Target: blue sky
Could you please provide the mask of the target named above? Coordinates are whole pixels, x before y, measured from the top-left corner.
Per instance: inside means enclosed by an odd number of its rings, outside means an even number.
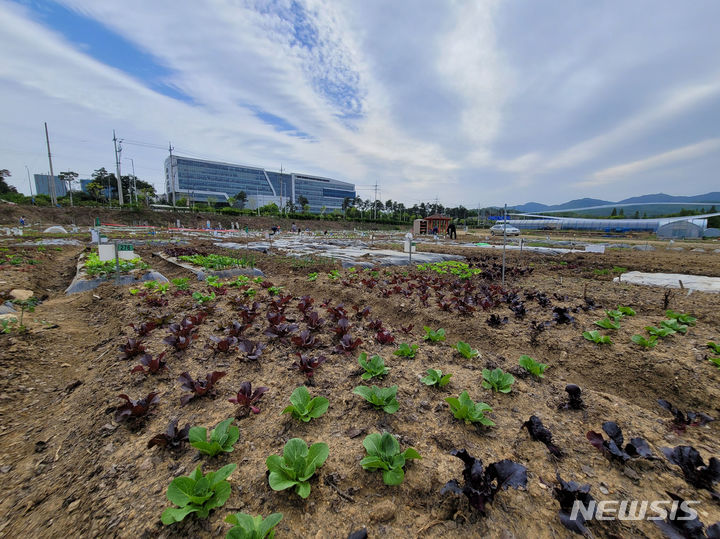
[[[137,174],[161,187],[164,149],[171,140],[177,153],[334,177],[358,184],[361,197],[371,197],[370,185],[379,182],[382,197],[411,204],[437,198],[446,205],[484,205],[536,201],[551,204],[585,196],[613,200],[646,193],[697,194],[720,189],[720,33],[713,27],[720,18],[720,2],[699,0],[688,4],[667,0],[522,2],[518,1],[446,2],[320,0],[290,1],[215,0],[207,3],[129,0],[125,2],[0,0],[0,33],[4,61],[0,65],[0,167],[12,170],[11,182],[27,193],[26,165],[33,174],[47,172],[43,122],[49,122],[55,170],[74,170],[85,176],[102,166],[113,170],[112,130],[125,140],[123,168],[133,159]]]

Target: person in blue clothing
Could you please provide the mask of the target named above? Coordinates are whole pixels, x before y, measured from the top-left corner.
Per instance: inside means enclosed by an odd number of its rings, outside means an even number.
[[[19,223],[21,227],[27,226],[26,225],[25,217],[21,216],[19,220]]]

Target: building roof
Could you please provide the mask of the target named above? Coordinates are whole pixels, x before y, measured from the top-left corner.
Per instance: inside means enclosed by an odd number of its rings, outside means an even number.
[[[448,221],[452,220],[452,218],[438,214],[434,214],[429,216],[425,219],[444,220],[448,220]]]

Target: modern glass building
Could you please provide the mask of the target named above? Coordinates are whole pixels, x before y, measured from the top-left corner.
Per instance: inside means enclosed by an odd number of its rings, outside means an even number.
[[[50,195],[50,188],[49,179],[52,178],[55,185],[55,192],[57,198],[67,195],[67,187],[65,182],[60,180],[57,176],[51,176],[47,174],[34,174],[34,178],[36,191],[36,194]]]
[[[336,209],[341,210],[344,198],[354,199],[356,195],[354,184],[333,179],[303,174],[273,172],[257,167],[196,159],[173,155],[165,160],[166,191],[171,202],[184,198],[190,201],[206,202],[210,200],[217,202],[225,202],[230,197],[235,197],[240,191],[244,191],[248,198],[246,208],[253,209],[273,202],[282,208],[290,200],[299,207],[299,197],[306,197],[312,213],[320,213],[324,207],[327,214]]]

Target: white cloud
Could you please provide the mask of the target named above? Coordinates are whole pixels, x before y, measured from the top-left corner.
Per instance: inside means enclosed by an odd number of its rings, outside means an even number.
[[[701,107],[713,107],[720,95],[720,62],[711,60],[691,77],[658,85],[634,105],[610,110],[611,121],[593,123],[593,116],[605,118],[604,92],[624,92],[607,81],[608,72],[619,77],[653,52],[663,33],[655,31],[639,57],[633,41],[613,43],[614,54],[604,52],[601,63],[592,56],[624,14],[599,7],[604,25],[589,38],[568,22],[574,40],[544,62],[508,50],[517,39],[497,20],[506,5],[496,2],[443,2],[419,7],[411,0],[380,3],[345,0],[304,0],[305,38],[297,40],[291,18],[298,16],[290,1],[216,0],[206,3],[130,0],[122,3],[87,0],[61,0],[63,4],[107,26],[166,67],[170,84],[193,100],[189,103],[152,91],[153,84],[95,60],[87,47],[73,43],[52,29],[53,19],[32,22],[37,13],[16,3],[0,0],[0,31],[3,60],[0,64],[0,111],[2,168],[11,168],[17,186],[24,164],[44,173],[42,121],[48,121],[58,168],[91,172],[100,166],[112,169],[112,129],[127,140],[146,141],[165,146],[170,139],[179,152],[228,161],[321,174],[365,185],[380,182],[384,198],[426,200],[439,196],[445,204],[488,202],[562,201],[591,184],[570,184],[568,176],[608,181],[616,174],[634,175],[656,162],[651,158],[617,166],[609,165],[627,160],[627,153],[646,155],[666,143],[668,132],[677,146],[712,136],[697,127],[677,135],[673,125]],[[123,155],[134,158],[139,173],[162,187],[162,164],[167,152],[127,144]],[[310,136],[306,139],[278,129],[258,118],[257,111],[275,115]],[[539,24],[537,32],[523,37],[534,47],[552,39]],[[698,42],[711,49],[716,37],[709,34]],[[587,111],[587,120],[575,121]],[[581,20],[594,18],[583,12]]]
[[[707,82],[685,85],[673,91],[658,103],[648,103],[645,109],[630,117],[621,121],[617,126],[602,134],[577,144],[553,157],[545,163],[545,169],[550,170],[562,169],[572,167],[598,157],[622,145],[636,140],[644,134],[650,132],[663,122],[667,122],[701,104],[720,95],[720,79],[715,78]]]
[[[703,156],[720,150],[720,138],[713,138],[690,145],[668,151],[639,160],[607,168],[594,173],[591,179],[578,183],[578,185],[589,186],[601,186],[627,180],[640,172],[657,169],[665,166]]]

